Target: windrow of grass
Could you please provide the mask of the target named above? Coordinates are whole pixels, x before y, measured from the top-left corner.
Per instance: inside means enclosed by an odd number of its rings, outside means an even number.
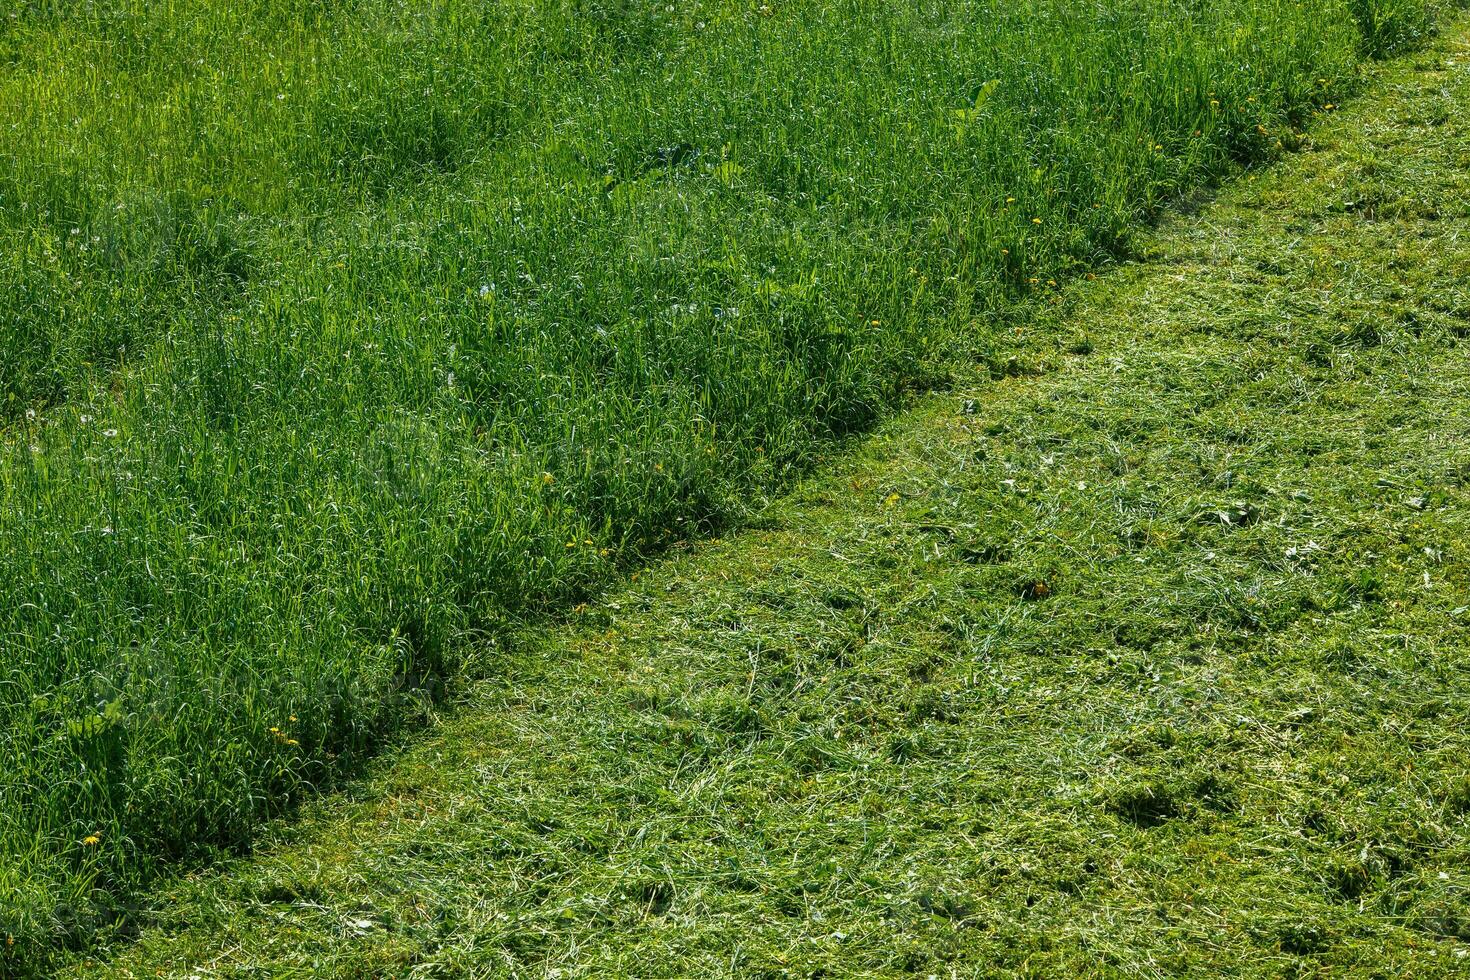
[[[1009,309],[1129,249],[1130,236],[1162,200],[1212,175],[1293,147],[1304,125],[1351,90],[1361,58],[1414,40],[1436,14],[1428,0],[1013,2],[646,3],[624,0],[377,2],[11,2],[0,22],[0,884],[0,928],[16,970],[57,941],[78,942],[117,917],[160,863],[245,843],[260,820],[403,719],[502,622],[569,602],[664,542],[740,514],[743,498],[809,462],[825,440],[862,428],[957,357],[983,355]]]

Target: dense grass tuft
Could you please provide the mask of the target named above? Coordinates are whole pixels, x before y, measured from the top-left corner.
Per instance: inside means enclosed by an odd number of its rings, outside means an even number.
[[[955,358],[979,354],[1019,300],[1045,300],[1057,280],[1128,253],[1139,224],[1183,187],[1298,144],[1301,126],[1352,88],[1360,55],[1391,51],[1428,27],[1433,6],[1416,0],[1238,0],[1204,5],[1163,0],[773,4],[555,0],[551,2],[9,2],[0,11],[0,643],[0,927],[18,958],[59,940],[80,942],[116,918],[159,862],[242,844],[262,818],[403,719],[505,619],[555,607],[597,586],[614,567],[742,511],[742,496],[806,465],[826,439],[862,429]]]

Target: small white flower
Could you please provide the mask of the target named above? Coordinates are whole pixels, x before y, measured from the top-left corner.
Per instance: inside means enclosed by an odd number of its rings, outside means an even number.
[[[103,429],[102,435],[107,438],[115,438],[118,434],[118,430],[114,428]]]
[[[79,418],[80,423],[84,425],[90,424],[93,420],[93,417],[87,414],[82,414]]]
[[[489,297],[494,292],[494,288],[493,284],[482,284],[479,288],[478,295],[483,299]]]

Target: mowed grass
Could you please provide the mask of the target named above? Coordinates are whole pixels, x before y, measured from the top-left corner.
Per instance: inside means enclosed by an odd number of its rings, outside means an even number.
[[[150,903],[141,935],[67,974],[81,978],[658,977],[1213,977],[1452,978],[1470,976],[1470,279],[1470,19],[1460,19],[1431,50],[1394,64],[1302,153],[1229,188],[1191,216],[1170,218],[1136,261],[1072,288],[997,344],[995,367],[959,377],[765,510],[756,528],[679,550],[556,628],[527,628],[497,645],[495,671],[402,752],[381,755],[366,777],[264,833],[260,852],[176,885]]]
[[[1017,304],[1055,299],[1055,283],[1129,253],[1140,225],[1180,188],[1299,145],[1302,129],[1353,89],[1361,59],[1415,41],[1438,11],[1420,0],[1015,2],[651,3],[617,0],[402,3],[11,3],[0,11],[0,721],[0,928],[13,966],[128,919],[131,897],[164,863],[246,843],[260,821],[417,712],[456,673],[496,669],[485,643],[527,616],[568,605],[666,543],[739,519],[749,498],[810,464],[824,442],[861,429],[955,363],[989,354]]]

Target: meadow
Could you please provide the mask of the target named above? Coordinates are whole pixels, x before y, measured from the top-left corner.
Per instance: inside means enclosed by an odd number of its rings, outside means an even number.
[[[750,502],[966,359],[984,359],[1017,310],[1050,301],[1059,284],[1129,254],[1137,230],[1180,191],[1298,146],[1311,120],[1351,92],[1363,60],[1414,42],[1437,13],[1427,0],[1007,0],[645,3],[638,0],[21,2],[0,3],[0,799],[0,928],[12,966],[126,923],[133,897],[164,868],[246,845],[260,822],[413,719],[457,676],[496,670],[496,638],[513,625],[569,607],[671,543],[738,521]]]

